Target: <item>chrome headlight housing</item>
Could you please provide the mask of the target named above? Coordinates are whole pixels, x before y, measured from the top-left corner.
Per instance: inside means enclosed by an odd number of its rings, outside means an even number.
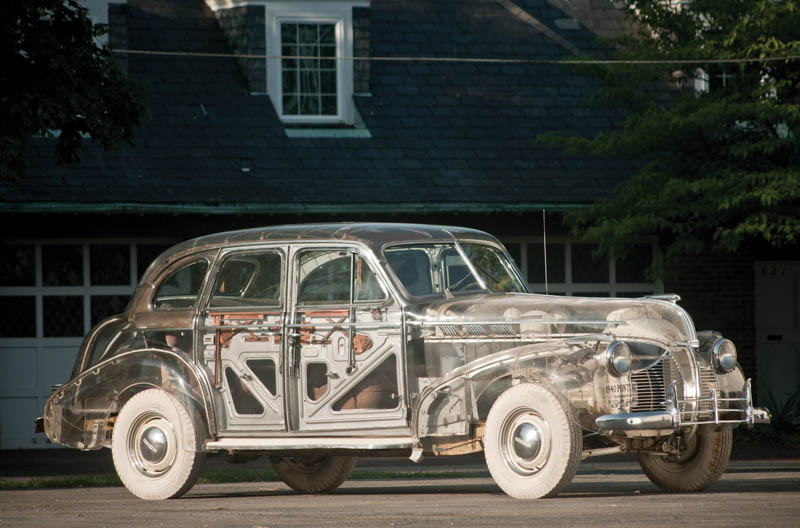
[[[728,339],[722,338],[718,338],[712,346],[711,352],[713,364],[717,370],[723,373],[731,372],[735,368],[737,360],[737,351],[733,342]]]
[[[613,341],[608,348],[606,352],[606,359],[608,371],[615,376],[621,376],[630,370],[632,362],[632,356],[630,348],[624,342],[618,341]]]

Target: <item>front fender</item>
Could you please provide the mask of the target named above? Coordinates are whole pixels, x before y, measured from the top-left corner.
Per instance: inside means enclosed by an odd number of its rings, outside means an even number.
[[[586,405],[595,406],[597,399],[595,395],[596,375],[608,376],[603,361],[597,357],[603,355],[610,341],[606,336],[596,338],[569,339],[526,345],[498,352],[481,358],[455,369],[425,388],[415,402],[412,415],[412,431],[418,439],[433,436],[459,436],[468,434],[470,424],[480,423],[485,420],[486,414],[496,398],[510,385],[522,381],[547,383],[569,399],[580,416],[583,409],[588,424],[589,416],[598,412],[594,409],[588,410]]]
[[[195,409],[205,421],[208,435],[215,434],[215,420],[209,381],[203,371],[183,352],[157,349],[143,349],[122,353],[98,364],[80,374],[51,395],[44,408],[44,428],[48,438],[54,442],[85,450],[99,449],[108,444],[113,426],[113,417],[131,396],[148,388],[160,388],[175,396],[190,410]],[[185,447],[192,450],[203,448],[199,445]]]

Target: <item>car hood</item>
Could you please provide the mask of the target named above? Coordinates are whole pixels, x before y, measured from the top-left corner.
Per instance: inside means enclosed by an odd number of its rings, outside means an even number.
[[[645,339],[668,345],[687,343],[696,339],[695,329],[691,320],[684,310],[672,302],[648,298],[627,299],[621,298],[600,299],[529,294],[500,294],[488,293],[442,300],[411,306],[408,310],[409,318],[420,323],[452,324],[461,327],[469,325],[519,324],[519,333],[574,335],[604,333],[615,339]]]

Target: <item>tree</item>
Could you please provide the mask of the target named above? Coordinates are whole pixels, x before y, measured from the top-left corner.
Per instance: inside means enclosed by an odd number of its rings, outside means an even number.
[[[88,136],[107,151],[124,142],[132,143],[135,131],[147,114],[142,101],[143,87],[126,77],[117,64],[108,47],[99,45],[96,39],[106,32],[106,26],[92,24],[85,9],[75,0],[26,0],[6,3],[0,26],[0,56],[3,67],[0,71],[0,179],[16,179],[24,174],[26,148],[32,136],[57,137],[54,153],[56,163],[60,165],[78,162],[82,136]]]
[[[607,88],[595,98],[600,102],[621,101],[628,115],[614,130],[589,138],[545,134],[536,139],[563,148],[568,152],[642,160],[641,169],[617,187],[612,195],[567,216],[577,235],[600,242],[600,253],[624,254],[627,245],[647,235],[659,235],[667,262],[680,254],[696,254],[704,251],[733,252],[749,242],[760,241],[779,248],[800,242],[800,31],[800,9],[796,0],[692,0],[688,2],[656,0],[625,0],[628,15],[635,19],[636,31],[610,41],[622,61],[673,61],[669,62],[579,66],[603,79]]]

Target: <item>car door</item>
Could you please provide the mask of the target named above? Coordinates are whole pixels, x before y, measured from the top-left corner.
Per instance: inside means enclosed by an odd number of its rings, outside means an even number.
[[[400,311],[388,292],[387,284],[369,263],[364,252],[352,247],[297,247],[291,254],[291,308],[289,312],[287,360],[287,381],[291,419],[290,426],[293,430],[308,431],[402,427],[407,425],[402,371]]]
[[[279,247],[230,250],[220,256],[216,275],[203,316],[204,325],[203,332],[204,357],[209,370],[213,373],[213,382],[224,404],[224,412],[218,413],[219,429],[223,431],[268,431],[285,430],[284,407],[284,382],[282,374],[283,327],[284,316],[286,249]]]

